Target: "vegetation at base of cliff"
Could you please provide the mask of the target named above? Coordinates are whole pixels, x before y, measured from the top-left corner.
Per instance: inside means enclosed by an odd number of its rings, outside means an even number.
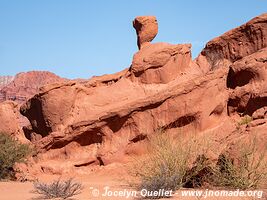
[[[141,159],[135,161],[131,171],[134,176],[138,178],[137,182],[133,184],[140,190],[145,189],[148,191],[158,191],[161,189],[174,191],[180,188],[203,188],[207,187],[212,188],[239,189],[243,190],[250,189],[257,189],[263,184],[267,182],[267,172],[266,151],[258,150],[256,139],[247,143],[239,143],[235,145],[235,155],[226,152],[222,153],[217,158],[210,159],[208,156],[208,152],[210,144],[201,140],[191,139],[187,141],[183,141],[167,134],[163,133],[158,133],[149,138],[149,145],[150,147],[147,154]],[[160,198],[164,196],[157,196],[153,198]]]
[[[83,188],[82,184],[78,182],[73,182],[75,181],[71,178],[64,181],[62,181],[59,179],[54,181],[50,183],[46,183],[40,182],[38,181],[34,183],[34,189],[33,193],[39,194],[41,198],[48,199],[53,199],[57,198],[66,199],[70,198],[81,193]]]
[[[213,169],[212,183],[213,185],[225,188],[238,189],[244,190],[249,189],[255,189],[259,188],[263,184],[267,184],[267,165],[266,154],[267,146],[263,149],[258,149],[256,137],[254,140],[248,143],[244,143],[240,142],[234,146],[236,150],[235,153],[234,158],[227,152],[219,156],[216,168]]]
[[[13,168],[16,162],[24,162],[27,156],[30,154],[31,150],[29,146],[25,144],[22,144],[15,139],[13,138],[9,135],[4,133],[0,133],[0,180],[7,179],[14,179],[15,172]]]
[[[175,190],[182,186],[183,182],[183,178],[186,172],[187,168],[188,162],[190,155],[186,148],[184,148],[179,144],[175,144],[174,141],[169,138],[164,136],[163,133],[159,133],[154,137],[149,138],[150,142],[149,153],[144,158],[140,160],[134,168],[136,170],[135,175],[141,178],[141,182],[138,189],[145,189],[149,191],[156,191],[160,189],[171,190]]]
[[[195,140],[191,140],[186,142],[181,139],[175,138],[172,136],[163,132],[159,132],[149,138],[149,147],[148,152],[142,159],[138,158],[137,162],[134,162],[133,166],[130,170],[131,174],[139,179],[134,185],[140,190],[144,189],[148,191],[158,191],[162,189],[170,191],[170,190],[174,191],[186,185],[192,183],[195,175],[200,171],[206,171],[204,163],[207,161],[202,157],[198,157],[196,162],[193,162],[193,159],[196,158],[197,154],[201,152],[203,155],[206,151],[206,149],[202,149],[199,142]],[[189,171],[191,163],[195,163],[194,164],[193,170]],[[157,196],[151,197],[151,196],[147,198],[160,198],[165,196]]]

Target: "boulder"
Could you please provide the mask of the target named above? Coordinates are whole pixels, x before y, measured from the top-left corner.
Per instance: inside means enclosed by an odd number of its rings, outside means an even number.
[[[19,125],[19,107],[17,103],[10,101],[6,101],[2,103],[0,103],[0,132],[8,134],[18,139],[22,142],[25,143],[26,141],[26,139],[20,126]]]
[[[140,49],[144,46],[150,43],[156,36],[158,32],[158,25],[156,17],[152,16],[138,16],[140,17],[136,17],[133,22],[133,27],[135,28],[137,36],[137,40],[138,48]]]
[[[0,132],[2,132],[10,134],[17,134],[20,132],[18,124],[18,104],[15,103],[11,101],[7,101],[0,104],[0,122],[1,120],[0,127]]]

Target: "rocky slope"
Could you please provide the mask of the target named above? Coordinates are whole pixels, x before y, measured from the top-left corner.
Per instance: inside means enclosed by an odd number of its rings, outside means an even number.
[[[138,153],[149,134],[154,134],[158,129],[177,134],[181,132],[188,134],[193,132],[215,138],[221,148],[241,138],[252,137],[246,133],[256,132],[266,142],[267,114],[267,25],[267,14],[263,14],[209,42],[195,61],[191,59],[191,44],[184,44],[150,43],[157,33],[157,23],[154,17],[137,17],[132,25],[136,28],[139,50],[133,57],[132,66],[117,74],[98,77],[82,82],[72,81],[44,86],[35,96],[27,101],[21,108],[21,113],[28,118],[31,123],[31,127],[25,127],[24,131],[28,139],[34,143],[39,153],[33,165],[37,172],[62,173],[76,171],[82,168],[95,165],[107,165],[114,162],[122,162],[127,160],[127,156]],[[252,116],[253,120],[248,126],[236,128],[236,124],[245,115]]]

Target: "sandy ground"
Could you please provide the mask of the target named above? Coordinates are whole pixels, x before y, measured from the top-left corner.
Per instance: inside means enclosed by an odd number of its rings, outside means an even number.
[[[111,200],[116,199],[120,200],[121,199],[126,199],[136,200],[141,198],[135,197],[132,194],[128,199],[126,195],[122,197],[119,197],[114,194],[114,192],[112,196],[105,196],[106,193],[104,188],[109,187],[108,191],[125,191],[125,190],[129,192],[133,190],[125,185],[118,181],[114,181],[107,177],[106,178],[102,177],[96,177],[93,179],[91,178],[87,180],[79,178],[76,180],[83,180],[84,189],[82,193],[76,196],[72,200],[88,200],[93,199],[98,200],[96,199],[106,200],[110,199]],[[32,200],[43,199],[38,197],[38,195],[31,193],[33,186],[31,182],[20,183],[18,182],[2,182],[0,185],[0,191],[1,193],[0,200]],[[252,197],[205,197],[204,195],[201,197],[185,197],[181,196],[181,190],[173,197],[168,199],[178,199],[193,200],[204,199],[215,200],[219,199],[224,200],[228,199],[237,200],[243,200],[262,199],[267,200],[266,196],[259,198],[258,196]]]
[[[126,199],[136,200],[141,198],[135,197],[135,190],[130,187],[127,180],[129,180],[125,172],[117,169],[115,170],[104,170],[87,175],[77,175],[74,177],[76,181],[78,181],[82,183],[84,187],[82,193],[76,196],[71,200],[84,200],[99,199],[103,200]],[[33,200],[42,199],[37,197],[39,196],[31,192],[33,189],[33,182],[0,182],[0,200]],[[256,199],[267,200],[266,191],[260,199],[259,193],[253,197],[220,197],[216,196],[210,197],[205,197],[205,194],[201,197],[188,197],[182,196],[182,190],[178,190],[174,196],[167,199],[196,200],[202,199],[205,200],[224,200],[228,199],[235,200],[249,200]],[[50,182],[59,178],[59,176],[44,175],[38,179],[46,182]],[[118,191],[122,191],[123,196],[119,197],[116,193]],[[71,175],[67,176],[60,179],[64,179],[72,176]],[[109,195],[106,195],[106,191],[109,191]],[[186,191],[192,191],[191,189]],[[126,197],[128,193],[129,197]]]
[[[75,177],[75,181],[81,182],[84,188],[81,194],[77,195],[74,199],[80,200],[99,199],[106,199],[106,198],[99,198],[98,196],[101,196],[102,192],[104,194],[104,187],[110,187],[110,190],[114,190],[129,189],[125,183],[121,180],[112,176],[106,176],[96,174],[98,175],[90,175],[82,176],[80,175]],[[38,199],[38,196],[32,192],[33,188],[33,182],[0,182],[0,200],[29,200]],[[44,176],[39,179],[45,182],[50,182],[59,178],[58,176]],[[61,177],[61,179],[65,179],[68,177]],[[97,195],[95,191],[99,191],[99,194]],[[126,199],[124,198],[117,198],[120,199]],[[94,197],[95,194],[98,197]],[[114,198],[107,198],[112,199]]]

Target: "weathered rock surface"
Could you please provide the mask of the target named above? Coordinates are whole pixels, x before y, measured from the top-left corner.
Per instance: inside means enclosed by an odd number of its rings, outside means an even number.
[[[158,32],[158,25],[156,17],[152,16],[138,16],[140,17],[136,17],[133,22],[133,27],[135,28],[137,35],[137,42],[139,49],[148,44],[155,38]]]
[[[192,76],[201,74],[201,72],[195,65],[192,61],[191,54],[191,44],[183,44],[173,45],[166,43],[157,43],[155,44],[151,44],[143,48],[134,55],[132,64],[129,70],[130,76],[132,81],[149,84],[154,83],[167,83],[179,77],[179,80],[187,74],[191,74],[190,75],[192,79]]]
[[[229,116],[234,113],[238,113],[241,115],[257,116],[261,109],[264,118],[264,111],[267,107],[267,62],[264,62],[267,56],[267,48],[264,48],[255,53],[245,57],[231,65],[228,76],[227,86],[232,89],[229,96],[228,107]]]
[[[0,103],[0,131],[1,133],[5,133],[13,136],[23,142],[27,141],[26,140],[26,138],[25,138],[21,128],[19,125],[19,107],[17,103],[10,101],[5,101],[7,102]]]
[[[13,77],[8,76],[0,78],[0,82],[2,79],[2,88],[0,83],[0,102],[3,102],[9,100],[13,101],[19,104],[25,103],[27,99],[33,96],[39,91],[39,88],[47,84],[49,84],[57,82],[63,82],[67,80],[67,79],[62,78],[50,72],[42,71],[29,71],[31,72],[20,73]],[[30,123],[29,122],[26,118],[19,114],[19,124],[22,128],[22,126],[26,126]]]
[[[210,41],[195,61],[191,60],[190,44],[173,45],[164,43],[148,44],[144,46],[134,55],[132,64],[130,68],[116,74],[96,77],[88,81],[81,82],[73,81],[43,86],[38,93],[21,107],[21,113],[29,119],[35,136],[32,140],[36,146],[39,152],[37,165],[45,172],[60,173],[92,165],[106,165],[113,162],[123,162],[129,154],[136,154],[149,134],[153,134],[159,129],[177,134],[181,131],[187,133],[194,132],[198,133],[219,132],[218,138],[223,138],[229,142],[233,132],[233,140],[240,138],[240,133],[236,134],[235,123],[245,115],[249,115],[259,122],[253,122],[252,129],[257,130],[264,134],[265,121],[266,117],[267,65],[266,33],[267,15],[263,14],[247,23],[215,39]],[[145,28],[141,30],[146,32]]]
[[[218,67],[228,65],[244,57],[256,52],[261,49],[267,47],[267,12],[261,15],[254,18],[248,22],[241,26],[229,31],[218,37],[208,42],[196,60],[197,64],[201,66],[201,69],[205,72],[216,69]]]

